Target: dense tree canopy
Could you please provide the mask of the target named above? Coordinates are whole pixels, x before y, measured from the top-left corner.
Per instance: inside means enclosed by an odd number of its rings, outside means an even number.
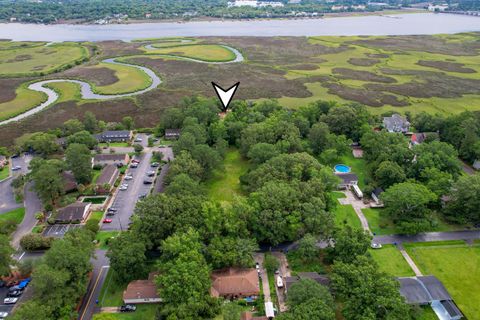
[[[451,199],[448,203],[445,212],[450,219],[457,222],[462,223],[468,222],[476,224],[480,224],[480,174],[477,174],[469,176],[463,176],[453,185],[449,194]]]

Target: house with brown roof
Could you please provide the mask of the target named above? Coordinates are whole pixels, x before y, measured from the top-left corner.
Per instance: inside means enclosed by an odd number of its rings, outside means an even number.
[[[62,177],[64,184],[64,192],[67,193],[71,192],[76,191],[78,186],[75,178],[72,172],[70,171],[63,171],[62,173]]]
[[[57,214],[55,218],[55,223],[70,223],[74,222],[79,223],[83,221],[88,216],[90,211],[91,203],[76,202],[64,207],[59,209]]]
[[[227,268],[229,269],[216,270],[211,273],[212,286],[210,292],[213,297],[235,298],[239,298],[253,296],[257,296],[260,292],[259,279],[255,268]]]
[[[107,193],[111,191],[111,189],[114,185],[119,175],[119,171],[116,165],[111,164],[107,164],[102,170],[100,174],[95,183],[95,189],[97,193]],[[106,185],[110,186],[109,188],[105,188]]]
[[[93,166],[105,166],[111,164],[118,166],[122,166],[127,164],[130,160],[130,158],[128,154],[98,154],[94,156],[93,161]]]
[[[123,293],[123,300],[125,304],[155,303],[158,303],[162,301],[157,292],[157,288],[154,281],[156,273],[151,272],[147,280],[136,280],[129,283],[126,289]]]

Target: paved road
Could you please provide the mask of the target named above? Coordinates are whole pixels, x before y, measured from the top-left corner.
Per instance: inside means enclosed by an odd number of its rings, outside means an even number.
[[[101,309],[96,302],[100,297],[100,292],[102,287],[104,283],[108,272],[109,266],[109,261],[105,254],[107,251],[98,249],[95,252],[95,257],[91,259],[93,266],[92,276],[87,288],[87,292],[82,301],[81,306],[79,312],[78,320],[88,320],[92,319],[94,313]]]
[[[24,190],[24,204],[26,209],[24,218],[22,222],[18,225],[16,230],[12,236],[12,245],[15,249],[19,249],[19,243],[21,238],[25,235],[31,232],[31,231],[38,221],[35,218],[35,214],[43,209],[43,205],[37,195],[33,190],[33,184],[34,183],[30,182],[25,185]]]
[[[22,174],[26,174],[28,171],[28,165],[32,157],[29,155],[22,154],[21,156],[11,159],[12,164],[11,167],[19,166],[22,168],[16,171],[12,171],[12,177],[1,182],[0,183],[0,214],[10,211],[14,209],[22,206],[22,203],[16,203],[12,185],[11,187],[12,180]]]
[[[133,214],[136,202],[138,201],[141,194],[148,194],[153,185],[151,184],[144,184],[143,182],[147,172],[156,168],[151,168],[150,163],[152,155],[151,151],[147,151],[135,159],[141,160],[137,168],[128,168],[127,173],[133,174],[133,179],[128,181],[128,189],[124,191],[117,190],[114,195],[114,199],[111,206],[118,209],[117,213],[111,217],[113,223],[106,224],[102,224],[101,230],[126,230],[130,222],[130,218]]]
[[[476,230],[466,230],[464,231],[440,232],[432,232],[424,233],[416,235],[393,235],[375,236],[373,241],[376,243],[385,244],[390,244],[408,242],[426,242],[437,241],[460,240],[471,240],[480,239],[480,231]]]
[[[271,302],[271,299],[270,290],[268,277],[266,269],[263,266],[264,258],[264,254],[262,253],[255,253],[254,258],[255,262],[259,264],[261,272],[261,278],[264,296],[264,301],[267,302]]]

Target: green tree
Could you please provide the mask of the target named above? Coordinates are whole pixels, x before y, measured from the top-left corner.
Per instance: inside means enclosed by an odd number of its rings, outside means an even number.
[[[44,205],[52,205],[64,192],[64,185],[61,173],[63,169],[59,164],[51,161],[44,161],[46,162],[39,163],[37,167],[32,168],[31,176],[34,182],[34,188],[38,195]],[[32,159],[33,166],[35,163]]]
[[[134,150],[137,155],[141,154],[143,152],[144,148],[141,144],[134,144],[133,146]]]
[[[325,149],[326,149],[329,143],[329,138],[330,132],[329,128],[327,124],[323,122],[319,122],[312,126],[308,135],[308,139],[314,154],[319,154]]]
[[[11,265],[13,261],[11,257],[14,252],[13,248],[10,246],[9,237],[6,235],[0,234],[0,276],[5,276],[9,274],[10,272],[10,265]]]
[[[351,105],[337,106],[330,108],[327,115],[322,117],[321,120],[328,124],[329,127],[332,132],[338,135],[344,135],[355,141],[359,140],[363,133],[362,127],[369,123],[371,117],[365,107],[357,104],[353,104]]]
[[[259,248],[254,239],[243,239],[238,237],[228,236],[217,236],[212,239],[206,249],[210,264],[216,269],[233,266],[238,267],[250,267],[253,263],[253,253]]]
[[[365,254],[369,248],[371,243],[371,236],[365,231],[361,229],[357,228],[353,228],[347,225],[346,225],[336,233],[335,237],[334,254],[335,259],[346,263],[350,263],[356,259],[356,256]]]
[[[322,301],[331,308],[335,305],[332,297],[327,287],[324,286],[311,279],[303,279],[298,282],[294,283],[289,289],[287,300],[287,304],[289,308],[294,308],[310,300],[310,299],[314,299]]]
[[[129,116],[127,116],[122,118],[122,123],[127,130],[132,130],[134,127],[135,126],[133,118]]]
[[[78,132],[85,130],[84,124],[80,121],[77,119],[71,119],[64,122],[63,127],[63,132],[64,136],[69,136]]]
[[[40,132],[36,132],[29,136],[27,140],[23,144],[21,149],[26,150],[32,149],[43,156],[46,156],[54,153],[58,151],[59,147],[56,141],[57,137],[52,134]]]
[[[97,139],[88,131],[84,130],[75,133],[72,135],[67,137],[67,143],[70,144],[76,143],[78,144],[82,144],[86,145],[89,149],[93,149],[98,143]]]
[[[263,266],[267,271],[268,273],[272,273],[272,274],[279,268],[280,264],[278,260],[275,256],[270,253],[266,253],[264,256]]]
[[[186,174],[181,173],[181,174],[176,175],[170,183],[165,189],[165,193],[168,195],[186,195],[199,196],[204,194],[205,192],[199,184],[198,180],[195,180],[191,178]]]
[[[322,300],[312,298],[294,308],[290,309],[286,312],[279,315],[276,319],[285,320],[332,320],[336,319],[334,309],[328,305]]]
[[[93,171],[91,164],[91,156],[90,151],[86,145],[74,143],[69,145],[65,152],[65,161],[67,166],[72,172],[77,182],[81,184],[86,184],[92,181]]]
[[[402,232],[409,234],[412,234],[425,231],[429,228],[429,219],[430,213],[429,204],[436,200],[436,196],[426,187],[417,183],[405,182],[394,185],[386,190],[381,196],[382,199],[385,205],[385,211],[392,219]]]
[[[261,164],[279,155],[279,152],[275,146],[275,145],[267,143],[258,143],[254,145],[253,145],[248,152],[247,157],[255,164]]]
[[[425,186],[430,190],[438,197],[439,197],[448,193],[453,182],[453,176],[447,172],[443,172],[436,168],[428,168],[423,170],[420,175],[420,179],[424,182]]]
[[[99,125],[97,120],[95,116],[92,112],[88,111],[84,113],[84,118],[83,122],[85,130],[93,134],[94,133],[98,131]]]
[[[110,260],[111,269],[115,271],[116,283],[127,283],[133,280],[141,278],[144,275],[146,266],[146,258],[145,254],[146,248],[144,243],[132,232],[123,232],[113,240],[110,244],[107,254]]]
[[[468,175],[460,177],[458,181],[454,183],[449,194],[451,199],[444,211],[448,218],[459,223],[466,223],[468,222],[476,224],[480,223],[480,175],[478,172],[477,174],[468,176]]]
[[[213,170],[222,168],[222,160],[219,154],[216,150],[212,148],[207,145],[202,144],[200,145],[196,145],[192,151],[192,158],[198,162],[202,166],[203,170],[203,179],[205,180],[209,178],[212,174]]]
[[[51,316],[51,311],[49,305],[41,303],[35,300],[30,300],[23,303],[18,307],[16,308],[15,313],[11,315],[9,319],[16,320],[48,320],[52,319]]]
[[[402,167],[396,163],[392,161],[382,161],[378,167],[375,172],[375,178],[378,183],[378,185],[385,189],[397,183],[405,182],[406,178],[406,175]]]
[[[171,164],[167,175],[165,180],[167,184],[171,182],[174,178],[176,176],[183,173],[195,180],[200,180],[203,175],[203,169],[201,165],[196,160],[192,158],[191,153],[183,151],[179,154],[175,156],[175,160]]]
[[[299,254],[302,258],[303,259],[307,261],[312,260],[318,257],[319,251],[319,250],[317,246],[317,239],[314,235],[310,234],[305,234],[304,237],[299,240],[298,245],[298,249],[297,249]]]
[[[343,308],[342,313],[346,320],[362,319],[395,320],[404,320],[411,319],[410,312],[410,308],[405,302],[404,298],[400,295],[398,282],[390,276],[380,271],[377,264],[370,258],[366,256],[357,256],[357,259],[350,263],[336,261],[333,266],[332,285],[336,293],[337,297],[343,301]]]

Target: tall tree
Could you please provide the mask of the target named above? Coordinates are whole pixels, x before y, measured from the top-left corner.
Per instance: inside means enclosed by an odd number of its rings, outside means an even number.
[[[132,130],[134,127],[135,126],[133,118],[129,116],[127,116],[122,118],[122,123],[127,130]]]
[[[11,257],[14,252],[13,248],[10,246],[9,237],[6,235],[0,234],[0,276],[5,276],[9,274],[10,272],[10,266],[13,262]]]
[[[85,184],[90,182],[92,178],[93,174],[91,163],[91,156],[90,151],[86,145],[77,143],[73,143],[68,146],[65,153],[66,157],[66,163],[68,168],[72,171],[74,176],[78,183]]]
[[[49,205],[50,207],[64,192],[64,185],[61,173],[63,169],[59,164],[51,161],[47,161],[40,163],[32,169],[31,175],[34,182],[34,188],[40,198],[45,206]]]
[[[93,134],[94,133],[98,130],[99,124],[98,126],[98,122],[95,116],[92,112],[88,111],[84,113],[84,118],[83,122],[85,129],[86,130]]]
[[[371,236],[364,230],[346,225],[343,229],[339,230],[335,235],[334,255],[335,259],[346,263],[350,263],[356,259],[356,256],[365,254],[370,246],[371,242]]]
[[[133,280],[141,278],[144,275],[144,271],[146,267],[146,258],[145,254],[146,248],[142,240],[137,237],[133,232],[123,232],[112,241],[108,250],[107,255],[109,258],[111,267],[115,272],[116,281],[119,283],[127,283]]]
[[[451,187],[450,196],[451,200],[444,211],[448,218],[459,223],[469,223],[480,224],[480,175],[478,172],[477,174],[468,176],[463,176]]]

